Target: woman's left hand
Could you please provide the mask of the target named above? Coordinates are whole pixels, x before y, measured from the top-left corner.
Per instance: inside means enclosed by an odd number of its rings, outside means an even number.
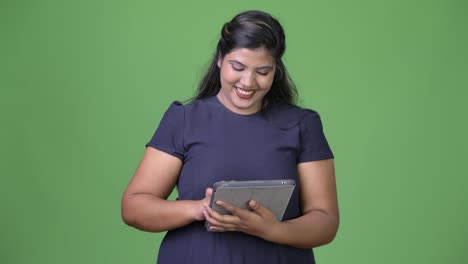
[[[219,232],[228,231],[239,231],[266,239],[269,233],[280,223],[271,211],[254,200],[249,200],[248,206],[252,210],[242,209],[226,202],[218,201],[217,205],[223,208],[233,215],[222,215],[212,209],[206,205],[205,207],[204,214],[206,219],[211,225],[210,230]]]

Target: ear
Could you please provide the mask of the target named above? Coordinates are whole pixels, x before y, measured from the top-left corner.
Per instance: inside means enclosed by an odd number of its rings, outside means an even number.
[[[218,56],[217,64],[220,69],[221,67],[223,58],[222,58],[221,54],[218,53],[218,54],[217,58]]]

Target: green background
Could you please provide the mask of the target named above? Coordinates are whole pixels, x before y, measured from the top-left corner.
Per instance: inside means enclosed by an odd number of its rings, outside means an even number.
[[[172,101],[190,99],[213,53],[222,24],[238,12],[249,9],[261,9],[272,13],[283,23],[287,35],[286,64],[299,89],[302,106],[320,111],[326,134],[335,154],[341,216],[340,229],[334,243],[315,249],[318,263],[468,263],[468,211],[466,158],[467,153],[468,23],[468,2],[459,0],[421,1],[173,1],[26,1],[1,0],[0,5],[1,168],[0,193],[0,263],[154,263],[162,234],[145,233],[126,226],[120,219],[120,198],[143,153],[145,144],[152,135],[164,111]]]

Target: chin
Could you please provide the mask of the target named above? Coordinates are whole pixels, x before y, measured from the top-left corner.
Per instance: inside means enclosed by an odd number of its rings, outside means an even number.
[[[232,100],[235,106],[241,108],[250,108],[254,106],[255,104],[255,102],[250,99],[248,100],[238,98],[234,98],[236,99]]]
[[[235,104],[235,107],[240,110],[250,112],[255,112],[261,109],[257,109],[254,105],[254,104],[249,103],[247,104]]]

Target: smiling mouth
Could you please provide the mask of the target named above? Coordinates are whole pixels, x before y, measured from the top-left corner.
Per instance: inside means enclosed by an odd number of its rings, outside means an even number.
[[[239,94],[239,97],[244,99],[248,99],[252,97],[255,91],[256,90],[245,90],[241,88],[234,86],[236,88],[237,94],[238,96]]]
[[[253,94],[254,91],[252,90],[249,91],[241,89],[241,88],[236,87],[237,91],[242,94],[245,95],[249,95]]]

